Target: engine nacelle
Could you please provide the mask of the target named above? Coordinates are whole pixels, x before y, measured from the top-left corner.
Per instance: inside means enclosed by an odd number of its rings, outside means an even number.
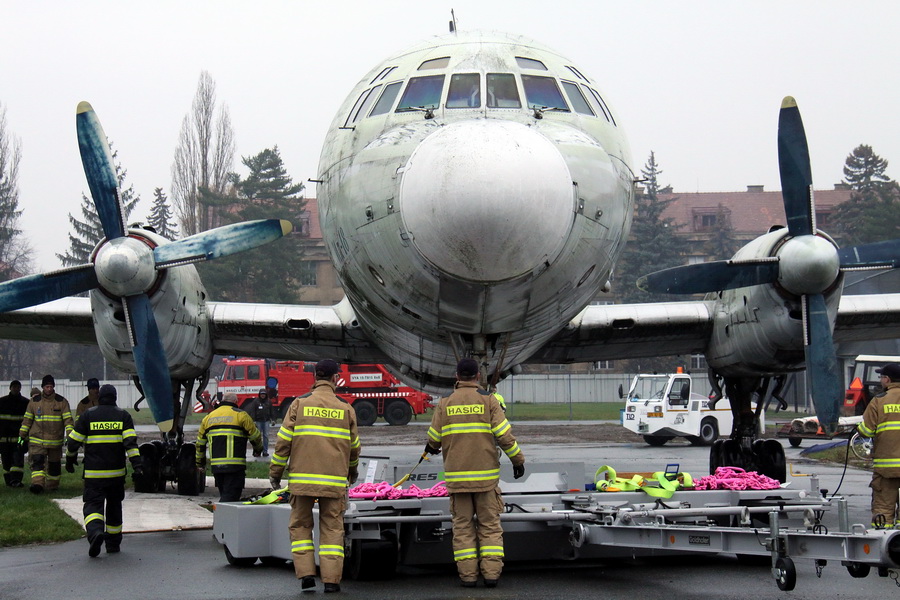
[[[156,279],[147,291],[156,321],[172,378],[183,380],[195,378],[206,372],[213,358],[211,331],[206,303],[207,293],[193,264],[156,271]],[[108,362],[120,370],[136,373],[132,348],[126,324],[122,302],[120,298],[103,289],[94,289],[90,293],[93,321],[100,350]],[[160,235],[141,229],[129,229],[128,236],[138,239],[152,248],[169,242]],[[107,241],[103,239],[94,250],[93,257]]]
[[[707,363],[720,375],[733,377],[769,375],[805,369],[803,320],[801,296],[789,291],[782,285],[775,283],[727,290],[707,297],[716,300],[712,338],[706,352]],[[770,232],[752,241],[738,251],[733,260],[747,260],[779,256],[783,263],[789,262],[779,254],[790,238],[787,228]],[[837,274],[832,283],[822,292],[830,320],[834,323],[842,291],[843,275]],[[828,236],[819,231],[818,236],[835,245]]]

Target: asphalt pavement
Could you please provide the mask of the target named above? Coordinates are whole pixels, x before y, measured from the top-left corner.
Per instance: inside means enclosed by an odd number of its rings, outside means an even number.
[[[406,598],[506,598],[545,599],[601,596],[637,600],[673,597],[683,600],[707,598],[750,600],[787,594],[794,599],[849,598],[867,599],[900,593],[896,580],[872,574],[864,579],[851,578],[844,567],[831,562],[818,577],[812,560],[797,559],[797,586],[793,592],[779,592],[767,566],[746,566],[731,555],[688,555],[680,557],[633,558],[567,563],[513,563],[506,566],[499,588],[460,588],[452,563],[432,569],[403,568],[392,581],[343,581],[343,595],[365,596],[367,600]],[[86,540],[0,550],[0,598],[38,598],[45,600],[90,598],[96,600],[127,598],[134,600],[162,598],[177,600],[281,599],[316,596],[301,592],[291,568],[257,565],[247,568],[231,567],[227,562],[221,545],[213,539],[210,529],[126,534],[120,554],[88,558]],[[677,442],[656,449],[642,444],[614,444],[610,443],[550,445],[528,443],[524,448],[529,461],[583,461],[587,478],[601,465],[610,465],[620,471],[655,471],[673,463],[696,476],[705,474],[708,463],[708,449]],[[825,488],[833,492],[842,480],[840,493],[848,498],[852,522],[868,522],[869,472],[816,463],[800,456],[801,448],[785,448],[790,466],[789,485],[804,489]],[[414,464],[422,450],[417,446],[384,446],[371,449],[375,454]],[[836,520],[836,515],[826,514],[825,523]]]

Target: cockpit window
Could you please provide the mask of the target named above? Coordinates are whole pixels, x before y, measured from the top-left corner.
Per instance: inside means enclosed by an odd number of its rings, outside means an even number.
[[[617,125],[608,107],[603,100],[599,93],[592,88],[584,86],[583,87],[590,92],[590,97],[606,118],[609,121],[614,125]]]
[[[349,113],[346,125],[354,123],[364,116],[374,101],[378,97],[378,93],[382,86],[378,85],[362,93]]]
[[[487,100],[487,106],[490,108],[521,108],[521,103],[517,88],[514,75],[508,74],[488,73],[486,76]]]
[[[567,65],[566,68],[568,68],[576,77],[585,81],[589,81],[587,79],[579,70],[572,66]]]
[[[384,80],[387,76],[389,74],[394,71],[398,67],[394,66],[386,67],[380,71],[378,75],[371,80],[370,84],[380,80]]]
[[[445,75],[432,75],[434,76],[416,77],[411,78],[397,107],[396,112],[404,112],[420,108],[437,108],[439,104]]]
[[[480,78],[478,73],[470,74],[453,74],[451,77],[446,105],[447,108],[472,108],[481,106],[481,97]]]
[[[593,111],[579,89],[577,84],[571,82],[561,81],[562,85],[566,93],[574,111],[581,114],[594,115]]]
[[[527,101],[529,108],[535,107],[540,108],[553,108],[560,111],[568,112],[569,110],[567,105],[554,78],[541,76],[522,75],[522,79]]]
[[[548,70],[546,66],[539,60],[516,56],[516,61],[519,67],[524,69],[528,69],[546,71]]]
[[[427,60],[420,64],[418,70],[439,69],[446,68],[449,64],[450,57],[443,57],[439,58]]]
[[[372,116],[383,114],[389,112],[399,92],[402,82],[393,82],[385,87],[377,102],[369,115]]]

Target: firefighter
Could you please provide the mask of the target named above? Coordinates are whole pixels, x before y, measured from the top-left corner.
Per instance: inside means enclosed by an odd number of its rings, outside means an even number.
[[[98,378],[89,378],[86,385],[88,393],[76,406],[76,411],[75,418],[76,420],[88,409],[98,405],[100,384]]]
[[[295,399],[290,406],[279,431],[269,471],[271,486],[278,490],[286,467],[290,494],[291,513],[289,530],[295,574],[301,581],[301,590],[311,590],[315,585],[315,550],[313,540],[313,506],[318,501],[319,521],[319,564],[325,593],[339,592],[344,558],[344,534],[343,515],[346,508],[347,487],[356,481],[360,445],[354,408],[335,395],[340,368],[334,360],[318,361],[315,367],[316,380],[310,393]]]
[[[42,380],[42,392],[32,397],[26,410],[19,432],[20,444],[27,445],[31,472],[31,484],[29,489],[32,493],[39,494],[45,490],[49,492],[58,488],[62,469],[62,455],[64,438],[72,431],[73,421],[68,401],[62,396],[55,393],[55,381],[52,375],[47,374]]]
[[[245,482],[247,442],[249,441],[256,453],[262,453],[262,439],[259,431],[248,414],[237,407],[238,398],[234,392],[224,393],[222,401],[215,409],[204,417],[198,433],[195,458],[198,469],[205,469],[207,444],[210,448],[210,466],[220,495],[219,502],[240,501]]]
[[[900,486],[900,363],[891,363],[876,371],[881,377],[883,392],[875,396],[864,411],[862,422],[857,426],[860,434],[874,439],[873,460],[873,473],[870,485],[872,492],[871,510],[873,527],[894,528],[896,521],[896,508]]]
[[[66,469],[70,474],[76,470],[78,449],[84,443],[83,476],[84,480],[83,507],[84,521],[89,547],[89,557],[97,557],[105,540],[107,553],[119,553],[122,539],[123,515],[122,503],[124,498],[126,474],[126,456],[133,466],[133,478],[139,480],[143,475],[142,462],[138,448],[133,420],[130,414],[116,405],[117,391],[115,387],[107,384],[97,389],[98,406],[88,410],[79,417],[68,439],[66,458]]]
[[[0,398],[0,459],[3,465],[5,485],[15,488],[23,487],[22,481],[24,472],[24,452],[26,448],[18,443],[19,431],[29,402],[27,398],[21,395],[21,383],[17,380],[13,380],[9,387],[10,394]]]
[[[525,457],[511,432],[511,427],[494,395],[482,388],[477,381],[479,367],[475,359],[465,358],[457,364],[455,390],[449,397],[441,399],[434,412],[425,449],[430,454],[443,453],[446,486],[449,492],[453,532],[453,552],[462,586],[475,587],[480,570],[486,587],[496,587],[502,571],[504,551],[500,515],[504,508],[499,487],[500,466],[495,445],[499,445],[512,462],[514,478],[518,479],[525,474]]]

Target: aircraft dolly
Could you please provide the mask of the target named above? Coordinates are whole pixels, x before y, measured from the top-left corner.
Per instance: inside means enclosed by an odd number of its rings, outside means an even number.
[[[625,492],[584,491],[584,464],[568,462],[530,465],[525,480],[513,481],[508,465],[501,470],[501,485],[506,511],[503,515],[505,561],[593,559],[697,553],[732,553],[742,557],[769,557],[779,590],[792,590],[796,583],[796,560],[811,560],[819,575],[828,561],[840,561],[852,577],[866,577],[874,567],[880,575],[897,577],[900,567],[900,531],[872,529],[850,522],[847,501],[841,497],[825,498],[818,491],[784,488],[773,490],[680,490],[667,499],[654,498],[641,491]],[[447,497],[351,500],[345,515],[346,575],[358,579],[392,577],[398,565],[417,566],[448,563],[452,558],[449,501]],[[223,546],[229,564],[248,567],[260,559],[264,565],[283,564],[291,559],[288,525],[290,507],[286,504],[262,505],[225,502],[216,506],[213,535]],[[368,463],[369,476],[377,469],[385,480],[397,480],[410,466],[382,464],[375,469]],[[418,481],[438,481],[440,465],[426,464],[418,472]],[[825,524],[823,516],[836,511],[836,523]]]

